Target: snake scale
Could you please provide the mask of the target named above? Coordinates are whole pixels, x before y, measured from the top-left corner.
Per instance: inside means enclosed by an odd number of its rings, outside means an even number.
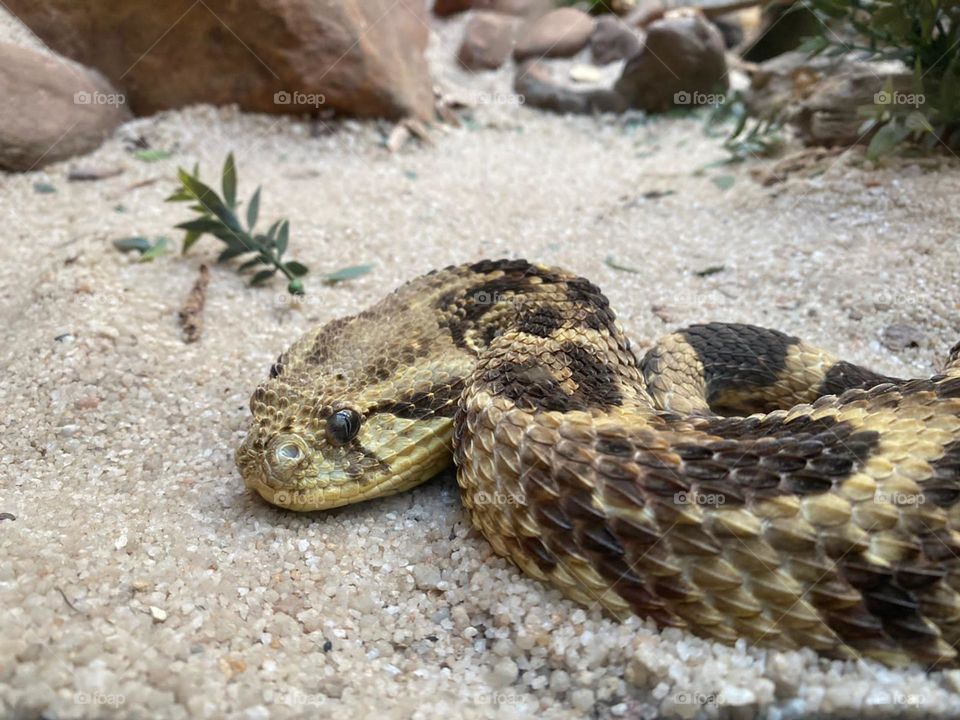
[[[462,499],[473,523],[501,556],[580,603],[601,606],[617,617],[637,615],[728,644],[744,637],[749,643],[781,649],[808,647],[835,659],[872,658],[891,665],[957,666],[960,627],[960,345],[954,348],[943,374],[915,381],[887,377],[845,362],[782,332],[746,325],[714,323],[689,327],[660,340],[639,362],[604,296],[593,283],[567,272],[518,260],[483,261],[431,272],[400,287],[372,308],[310,331],[281,355],[251,399],[252,425],[235,458],[245,483],[269,502],[298,511],[323,510],[403,491],[428,479],[455,461]]]

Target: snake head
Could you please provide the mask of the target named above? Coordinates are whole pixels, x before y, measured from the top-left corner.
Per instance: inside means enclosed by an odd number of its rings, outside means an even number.
[[[423,371],[414,366],[399,369],[389,377],[368,371],[369,362],[346,368],[317,366],[309,361],[309,354],[298,351],[288,355],[288,363],[257,389],[249,401],[253,422],[234,459],[246,485],[272,504],[299,511],[328,509],[406,490],[439,472],[451,463],[452,416],[460,390],[459,379],[441,375],[441,386],[427,384]],[[427,388],[444,388],[442,403],[436,393],[426,392]]]

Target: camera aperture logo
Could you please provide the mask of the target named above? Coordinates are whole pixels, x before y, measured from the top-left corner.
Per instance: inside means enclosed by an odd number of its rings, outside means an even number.
[[[125,95],[120,93],[105,93],[97,91],[92,92],[86,91],[77,91],[72,98],[75,105],[84,105],[97,106],[101,105],[114,106],[119,106],[125,104],[126,100]]]
[[[725,94],[721,93],[705,93],[698,91],[688,92],[690,91],[682,90],[675,93],[673,98],[674,104],[679,106],[696,105],[718,105],[723,104],[726,100]]]
[[[925,95],[921,93],[907,93],[889,90],[884,90],[874,94],[874,104],[882,106],[909,106],[917,108],[925,104]]]
[[[304,107],[304,106],[317,108],[325,104],[326,100],[325,95],[318,93],[306,93],[299,91],[290,91],[282,90],[274,93],[274,104],[279,105],[291,105],[299,107]]]

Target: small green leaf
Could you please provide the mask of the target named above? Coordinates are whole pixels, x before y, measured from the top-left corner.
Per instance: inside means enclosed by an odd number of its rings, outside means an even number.
[[[242,232],[239,222],[233,212],[219,197],[211,188],[181,169],[177,172],[180,180],[194,195],[199,203],[210,212],[217,216],[228,228],[236,232]]]
[[[307,274],[309,271],[306,266],[296,261],[289,261],[283,264],[287,270],[296,277],[300,277]]]
[[[275,247],[277,256],[279,257],[283,255],[287,248],[289,240],[289,221],[284,220],[280,226],[277,236]]]
[[[259,264],[266,264],[269,262],[269,258],[266,258],[262,255],[258,255],[258,256],[241,264],[238,268],[238,272],[242,272],[251,268]]]
[[[370,272],[374,267],[369,264],[365,264],[346,267],[327,274],[323,276],[322,281],[327,284],[333,284],[354,279]],[[286,264],[289,268],[290,263]]]
[[[195,199],[193,195],[185,188],[182,186],[175,190],[172,194],[165,199],[165,202],[188,202]]]
[[[605,264],[614,269],[631,273],[637,273],[641,272],[639,269],[619,263],[613,256],[608,256],[605,260]]]
[[[149,262],[153,260],[166,252],[166,247],[168,242],[168,238],[161,236],[157,240],[149,249],[141,255],[139,262]]]
[[[304,287],[302,282],[298,277],[297,279],[291,280],[288,285],[288,292],[293,295],[302,295],[304,292]]]
[[[39,194],[49,194],[57,192],[56,188],[52,184],[45,182],[36,182],[33,186],[34,191]]]
[[[255,286],[260,284],[273,277],[277,270],[275,269],[267,269],[260,271],[254,275],[250,282],[251,286]]]
[[[217,262],[224,262],[244,254],[252,250],[242,246],[230,246],[220,253],[217,259]]]
[[[711,178],[711,182],[717,186],[721,190],[727,190],[735,184],[735,177],[731,175],[719,175]]]
[[[248,203],[247,212],[247,224],[248,230],[252,232],[256,224],[259,215],[260,197],[261,189],[258,187]]]
[[[113,240],[114,247],[123,252],[137,251],[141,253],[145,253],[151,248],[151,244],[148,238],[141,236],[131,237]]]
[[[236,205],[237,171],[233,154],[231,151],[228,155],[224,165],[222,176],[222,187],[224,200],[227,206],[234,209]]]
[[[140,150],[134,153],[134,156],[139,160],[150,163],[159,161],[170,158],[172,156],[172,152],[168,150],[158,149],[154,149],[150,150]]]
[[[909,134],[909,130],[894,122],[889,122],[878,129],[871,139],[866,153],[869,160],[875,161],[881,157],[891,154],[896,147]]]
[[[182,254],[186,254],[189,249],[199,240],[202,235],[202,233],[195,231],[187,231],[184,238],[182,249]]]

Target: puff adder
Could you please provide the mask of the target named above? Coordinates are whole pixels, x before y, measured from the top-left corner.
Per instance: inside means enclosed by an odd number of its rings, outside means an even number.
[[[399,492],[425,481],[455,460],[462,499],[472,521],[499,554],[583,604],[599,605],[620,618],[632,613],[727,643],[743,637],[751,644],[780,648],[808,647],[833,658],[870,657],[889,664],[957,665],[960,619],[960,348],[954,348],[944,373],[928,379],[901,381],[857,367],[781,332],[747,325],[713,323],[691,327],[662,339],[639,362],[605,298],[595,284],[564,271],[517,260],[499,260],[436,270],[401,287],[372,308],[309,332],[281,355],[251,399],[252,426],[235,459],[246,484],[272,503],[299,511],[327,509]]]

